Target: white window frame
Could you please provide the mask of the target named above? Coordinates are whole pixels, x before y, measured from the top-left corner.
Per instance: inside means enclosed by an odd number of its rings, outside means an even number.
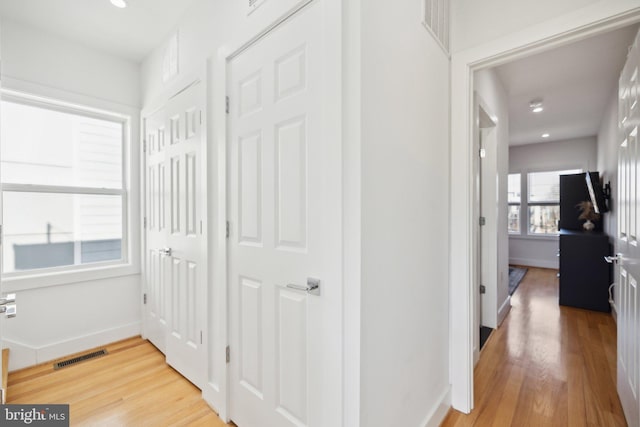
[[[92,262],[91,263],[2,273],[3,286],[8,292],[123,276],[139,273],[139,267],[132,262],[131,222],[135,220],[130,209],[131,194],[130,179],[131,175],[132,115],[66,102],[59,100],[6,89],[2,89],[0,93],[3,101],[33,106],[50,110],[120,123],[122,127],[122,187],[117,189],[96,188],[92,187],[58,186],[8,183],[0,183],[0,191],[5,192],[75,194],[106,195],[120,196],[122,201],[122,225],[121,258],[117,260]]]
[[[518,236],[522,235],[522,211],[523,213],[522,206],[522,199],[523,201],[522,194],[523,196],[522,187],[522,173],[519,172],[509,173],[506,175],[518,175],[520,178],[520,202],[508,202],[508,207],[515,206],[519,206],[519,223],[518,225],[519,231],[514,231],[508,230],[508,234],[511,236]],[[508,176],[507,178],[507,184],[508,182]],[[508,211],[507,213],[507,219],[508,217]],[[507,187],[508,190],[508,184]]]
[[[520,215],[520,233],[512,232],[508,233],[510,238],[521,239],[544,240],[558,240],[559,230],[552,233],[531,233],[529,230],[530,215],[529,206],[559,206],[559,202],[529,202],[529,174],[535,173],[556,172],[568,172],[581,173],[586,169],[580,165],[554,165],[556,166],[542,168],[519,170],[521,171],[510,171],[507,175],[519,174],[521,182]],[[509,205],[518,205],[515,203],[509,203]]]

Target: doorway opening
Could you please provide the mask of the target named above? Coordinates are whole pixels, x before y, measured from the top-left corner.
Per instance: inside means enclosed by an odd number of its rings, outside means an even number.
[[[496,119],[488,106],[480,96],[476,94],[476,126],[474,142],[476,155],[474,164],[475,174],[476,209],[477,224],[476,233],[477,237],[476,256],[476,283],[474,296],[476,300],[476,323],[474,341],[474,364],[478,361],[480,351],[496,325],[491,316],[492,304],[496,294],[496,271],[494,260],[496,228],[496,212],[492,212],[491,206],[496,205],[490,201],[495,200],[496,196],[492,178],[495,174],[497,165]]]
[[[475,91],[474,72],[481,71],[529,56],[612,31],[636,22],[640,17],[640,10],[634,9],[622,13],[608,14],[604,11],[594,11],[591,15],[575,16],[563,23],[557,22],[543,29],[520,37],[515,37],[504,45],[483,45],[466,51],[453,58],[452,113],[452,212],[473,212],[475,197],[473,190],[473,166],[474,147],[473,98],[469,96]],[[451,269],[452,297],[452,331],[462,330],[466,332],[452,335],[452,366],[456,367],[452,372],[452,404],[457,409],[468,413],[473,407],[473,367],[476,306],[474,302],[476,265],[477,259],[473,259],[477,236],[474,232],[463,237],[465,230],[472,230],[477,219],[468,214],[455,216],[452,221],[451,239],[453,259],[464,258],[463,269],[458,263]]]

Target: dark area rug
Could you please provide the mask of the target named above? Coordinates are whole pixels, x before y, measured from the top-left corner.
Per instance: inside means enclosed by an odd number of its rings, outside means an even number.
[[[525,268],[513,267],[509,267],[509,295],[513,295],[527,271],[527,269]]]

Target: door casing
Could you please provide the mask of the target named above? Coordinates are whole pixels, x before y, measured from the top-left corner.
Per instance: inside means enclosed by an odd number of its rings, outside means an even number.
[[[481,165],[484,161],[479,151],[488,147],[494,147],[486,154],[496,156],[495,147],[497,143],[495,133],[496,122],[492,113],[485,101],[475,92],[474,97],[474,146],[473,150],[475,154],[474,163],[474,216],[476,220],[473,225],[474,233],[477,237],[474,248],[474,276],[473,307],[475,307],[473,337],[473,359],[475,365],[479,359],[479,332],[480,326],[486,325],[484,321],[488,316],[485,300],[496,293],[497,289],[488,289],[488,294],[480,295],[480,285],[496,288],[496,282],[492,283],[489,279],[492,275],[488,274],[492,264],[488,261],[494,257],[489,252],[498,248],[488,245],[488,237],[492,232],[496,233],[495,226],[496,218],[491,216],[488,208],[492,205],[485,202],[489,192],[485,188],[490,184],[483,174],[492,173]],[[483,215],[487,220],[484,226],[480,226],[479,219]],[[492,266],[497,269],[495,262]],[[490,222],[494,227],[489,227]]]

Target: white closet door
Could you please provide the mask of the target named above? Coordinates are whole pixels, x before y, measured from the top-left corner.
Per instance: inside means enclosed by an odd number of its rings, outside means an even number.
[[[334,186],[340,173],[339,140],[327,136],[336,129],[326,113],[336,106],[327,104],[325,95],[330,92],[323,70],[332,65],[323,45],[323,2],[315,1],[229,61],[227,90],[230,98],[228,121],[228,165],[230,238],[228,243],[231,358],[230,367],[230,417],[240,427],[288,426],[336,426],[341,424],[341,404],[340,251],[339,211],[342,193]],[[320,280],[318,292],[304,290],[314,279]]]

